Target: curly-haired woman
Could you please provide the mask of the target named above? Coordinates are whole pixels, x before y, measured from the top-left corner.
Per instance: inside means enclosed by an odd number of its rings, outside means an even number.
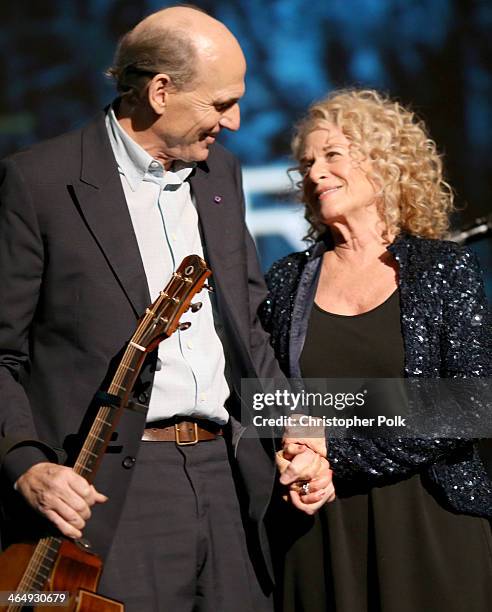
[[[274,264],[268,275],[270,297],[264,306],[263,318],[284,371],[291,377],[315,378],[486,377],[492,374],[492,355],[487,308],[480,271],[471,253],[443,239],[453,205],[452,191],[443,178],[441,160],[422,123],[410,111],[374,91],[343,90],[313,105],[297,128],[292,147],[302,178],[301,193],[314,244],[308,251],[291,255]],[[473,442],[462,438],[374,438],[358,436],[331,439],[327,432],[327,456],[333,471],[338,500],[324,507],[315,519],[299,518],[296,523],[301,536],[283,550],[279,609],[284,611],[389,612],[483,612],[492,609],[492,538],[487,518],[492,517],[492,486]],[[314,496],[317,484],[311,483],[308,494]]]

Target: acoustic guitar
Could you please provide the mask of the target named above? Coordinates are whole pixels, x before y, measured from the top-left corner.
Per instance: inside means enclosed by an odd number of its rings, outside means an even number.
[[[4,601],[0,601],[0,612],[15,612],[25,609],[79,612],[123,612],[125,604],[110,599],[96,593],[103,565],[102,560],[87,549],[91,546],[82,539],[74,541],[61,536],[44,537],[34,544],[22,543],[11,545],[0,557],[0,592]],[[162,340],[170,336],[178,329],[187,329],[192,323],[180,323],[180,316],[189,309],[195,313],[201,306],[200,302],[192,304],[191,300],[204,286],[205,281],[212,274],[205,263],[198,255],[190,255],[185,258],[155,302],[146,310],[128,344],[105,397],[107,401],[99,409],[73,467],[74,471],[92,484],[99,465],[122,414],[129,401],[130,395],[147,353],[154,350]]]

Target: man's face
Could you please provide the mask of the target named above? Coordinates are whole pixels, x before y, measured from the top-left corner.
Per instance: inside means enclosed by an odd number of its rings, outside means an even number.
[[[175,160],[190,161],[202,161],[207,158],[209,146],[214,142],[221,129],[237,130],[240,125],[239,99],[243,96],[245,89],[244,80],[246,65],[242,55],[237,54],[233,57],[224,57],[222,61],[201,61],[196,85],[191,90],[179,91],[169,90],[166,96],[164,111],[152,128],[160,143],[159,157],[168,162]]]

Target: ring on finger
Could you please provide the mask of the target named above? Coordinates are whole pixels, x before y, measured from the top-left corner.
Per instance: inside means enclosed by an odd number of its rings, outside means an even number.
[[[310,491],[310,483],[308,482],[306,482],[302,484],[301,489],[303,495],[308,495]]]

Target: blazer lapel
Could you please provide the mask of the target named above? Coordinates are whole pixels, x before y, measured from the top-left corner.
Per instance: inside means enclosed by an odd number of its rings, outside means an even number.
[[[73,188],[79,208],[95,240],[102,251],[113,273],[138,317],[150,302],[150,297],[144,269],[113,153],[106,131],[103,112],[99,117],[82,131],[82,159],[80,181]]]
[[[237,327],[241,331],[246,320],[249,324],[246,258],[244,242],[241,236],[245,227],[239,223],[240,214],[238,208],[240,204],[235,201],[237,194],[229,176],[210,175],[206,164],[199,164],[191,180],[194,195],[200,220],[202,239],[207,260],[212,270],[212,282],[217,286],[219,302],[224,301],[228,310],[233,316]]]

